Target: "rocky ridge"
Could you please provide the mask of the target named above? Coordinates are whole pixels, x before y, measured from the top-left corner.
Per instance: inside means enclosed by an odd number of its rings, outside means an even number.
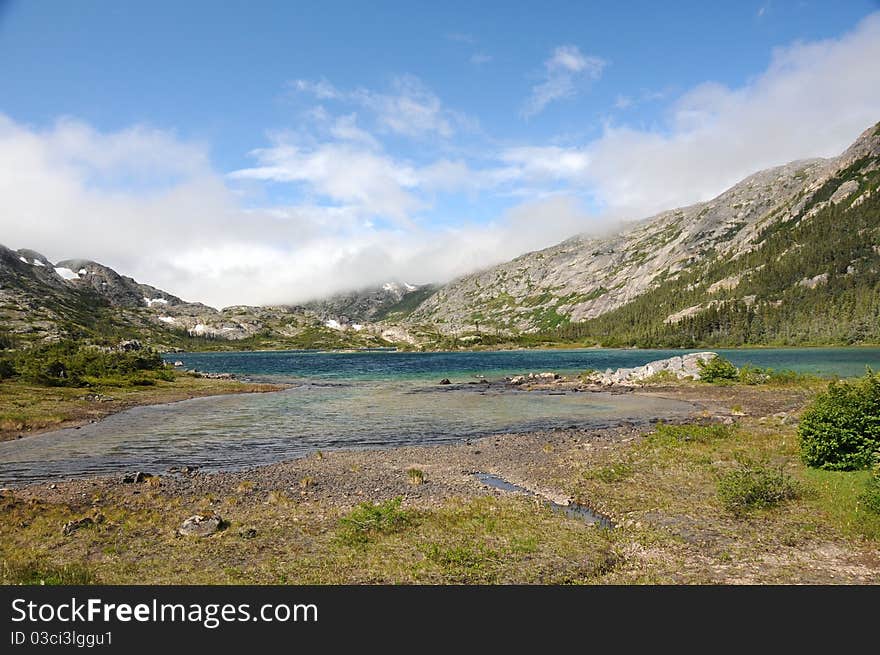
[[[406,320],[412,324],[429,323],[446,332],[467,332],[489,327],[510,333],[536,331],[594,318],[620,307],[648,291],[669,282],[709,257],[734,259],[756,248],[763,232],[773,224],[808,220],[828,205],[857,206],[880,190],[866,187],[856,176],[867,179],[869,173],[877,170],[880,153],[880,124],[867,129],[839,158],[798,161],[753,174],[712,200],[665,212],[636,223],[609,237],[576,236],[550,248],[520,256],[509,262],[454,280],[429,298]],[[720,280],[713,291],[736,288],[739,279]],[[817,197],[836,176],[840,182],[827,199]],[[704,304],[691,310],[696,313],[707,308]]]

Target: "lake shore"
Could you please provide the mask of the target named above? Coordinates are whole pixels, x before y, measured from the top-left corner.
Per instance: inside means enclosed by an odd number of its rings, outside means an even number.
[[[339,450],[237,472],[159,471],[137,483],[125,483],[121,475],[29,486],[2,493],[1,553],[7,567],[50,572],[80,566],[89,582],[223,583],[517,582],[662,583],[747,582],[880,583],[879,523],[838,510],[830,495],[858,482],[858,475],[806,471],[797,458],[794,420],[814,391],[807,389],[761,389],[745,386],[677,385],[633,392],[688,400],[696,405],[690,421],[711,436],[688,443],[657,442],[656,425],[626,425],[594,430],[565,429],[488,437],[453,445],[407,447],[379,450]],[[733,516],[719,506],[714,487],[719,473],[733,466],[743,450],[781,466],[810,490],[799,500],[744,516]],[[564,503],[571,499],[610,517],[617,527],[603,530],[549,511],[543,500]],[[225,528],[206,538],[181,537],[176,533],[184,519],[194,514],[222,516]],[[376,509],[370,516],[393,527],[352,534],[350,518],[363,510],[363,502]],[[489,472],[538,495],[531,496],[489,488],[474,476]],[[64,534],[63,525],[82,520],[82,527]]]
[[[37,386],[15,381],[0,381],[0,442],[34,436],[60,429],[82,426],[134,407],[170,403],[195,398],[230,394],[275,392],[285,389],[289,385],[252,383],[231,379],[216,379],[177,373],[173,382],[157,381],[150,386],[83,388]]]

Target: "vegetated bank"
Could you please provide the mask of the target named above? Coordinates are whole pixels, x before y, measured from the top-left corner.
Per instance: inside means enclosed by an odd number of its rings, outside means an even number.
[[[114,347],[99,347],[66,340],[57,343],[17,350],[0,351],[0,442],[50,430],[93,422],[113,413],[138,405],[157,404],[210,395],[282,390],[282,385],[253,384],[230,379],[217,379],[176,371],[174,367],[166,364],[157,351],[142,347],[137,341],[128,341]]]

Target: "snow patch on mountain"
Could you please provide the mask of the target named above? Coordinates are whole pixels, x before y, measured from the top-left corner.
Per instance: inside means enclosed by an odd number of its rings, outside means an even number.
[[[79,275],[75,272],[68,268],[64,267],[57,267],[53,270],[61,277],[65,280],[70,280],[79,279]]]

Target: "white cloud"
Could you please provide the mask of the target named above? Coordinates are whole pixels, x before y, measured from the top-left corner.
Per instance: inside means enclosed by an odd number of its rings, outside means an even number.
[[[474,121],[460,113],[444,107],[439,98],[418,78],[412,75],[401,75],[392,79],[389,92],[384,92],[363,88],[350,91],[341,91],[325,80],[314,81],[296,80],[289,86],[297,92],[311,95],[320,100],[332,100],[359,106],[369,111],[375,120],[379,130],[413,138],[420,138],[434,135],[449,139],[459,127],[472,128]]]
[[[574,96],[577,91],[577,82],[580,77],[590,81],[598,80],[607,64],[604,59],[594,56],[584,56],[578,47],[573,45],[564,45],[556,48],[551,56],[544,63],[543,81],[532,88],[532,92],[525,104],[522,113],[527,118],[542,112],[550,102]]]
[[[360,143],[373,149],[379,149],[381,144],[368,132],[360,128],[357,124],[357,114],[351,114],[338,117],[330,129],[330,135],[334,138],[343,141],[348,141]]]
[[[408,222],[407,216],[420,207],[420,201],[406,190],[416,185],[415,171],[410,167],[399,163],[384,155],[347,143],[324,143],[310,149],[279,141],[269,148],[255,150],[252,154],[261,165],[257,167],[239,170],[230,174],[231,179],[239,179],[302,183],[307,185],[310,190],[335,203],[354,204],[365,212],[385,216],[400,222]]]
[[[452,229],[401,222],[395,225],[374,222],[372,212],[407,212],[421,202],[415,189],[458,189],[473,173],[466,163],[442,160],[421,168],[408,167],[356,143],[324,143],[310,149],[279,142],[257,154],[261,165],[247,175],[303,183],[336,202],[244,210],[239,197],[228,188],[225,177],[208,168],[205,147],[180,141],[169,133],[143,128],[103,134],[82,123],[66,119],[41,132],[0,116],[0,232],[4,246],[37,248],[53,261],[71,258],[90,258],[187,299],[214,305],[291,303],[338,291],[399,279],[418,283],[440,281],[514,257],[526,249],[549,245],[571,233],[584,220],[573,201],[557,199],[506,215],[488,226],[461,221]],[[127,180],[138,192],[107,183],[100,175],[110,163],[152,179],[158,172],[166,184],[140,188],[140,178]],[[149,166],[141,159],[149,151]],[[183,165],[175,158],[185,154]]]
[[[489,63],[493,60],[492,56],[485,53],[480,52],[473,54],[470,58],[470,62],[475,65],[480,66]]]
[[[709,199],[755,171],[797,159],[838,154],[866,128],[880,119],[880,68],[869,62],[880,61],[880,13],[868,17],[852,32],[840,38],[793,45],[775,50],[768,69],[737,89],[714,83],[701,84],[680,96],[671,106],[665,129],[644,130],[623,126],[607,126],[602,137],[587,147],[591,162],[582,182],[593,187],[612,214],[639,219],[660,210]]]
[[[576,180],[582,177],[589,165],[589,157],[585,151],[574,148],[564,148],[556,146],[533,146],[525,147],[509,148],[500,155],[502,160],[518,167],[521,176],[532,180],[546,178]]]
[[[440,99],[414,76],[400,76],[393,81],[393,93],[386,94],[365,90],[355,91],[355,97],[366,107],[374,111],[381,126],[395,133],[411,137],[416,137],[432,133],[445,137],[451,136],[454,132],[450,114],[443,109]]]
[[[324,79],[316,81],[298,79],[291,83],[292,88],[301,93],[307,93],[313,95],[320,100],[337,99],[343,97],[342,93],[334,87],[331,83]]]

